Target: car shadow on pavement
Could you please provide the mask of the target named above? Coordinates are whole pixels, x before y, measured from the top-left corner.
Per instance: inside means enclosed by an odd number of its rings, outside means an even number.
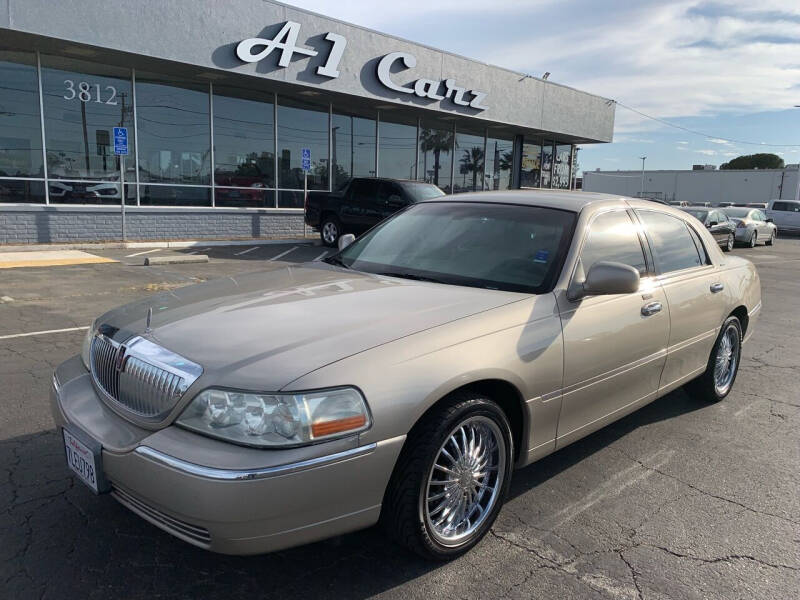
[[[481,546],[451,564],[426,562],[387,540],[377,527],[293,549],[260,556],[240,557],[212,554],[175,539],[131,513],[108,496],[96,496],[69,475],[64,460],[61,436],[53,430],[0,441],[0,472],[6,475],[0,482],[0,505],[9,507],[0,514],[0,576],[9,598],[156,598],[249,598],[257,597],[294,598],[366,598],[422,577],[436,586],[437,569],[481,570]],[[703,408],[679,390],[515,474],[511,491],[512,498],[530,492],[543,483],[642,426]]]

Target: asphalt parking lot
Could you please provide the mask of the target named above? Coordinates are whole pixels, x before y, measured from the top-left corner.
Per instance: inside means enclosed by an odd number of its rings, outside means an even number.
[[[96,253],[120,262],[0,270],[0,597],[12,599],[293,598],[713,598],[797,598],[800,585],[800,239],[779,239],[774,247],[734,250],[756,262],[762,279],[764,309],[755,335],[745,348],[739,377],[731,396],[717,405],[698,404],[679,390],[612,425],[515,474],[509,500],[488,537],[468,555],[445,565],[427,563],[388,542],[374,529],[270,555],[243,558],[216,555],[188,546],[140,519],[107,496],[97,497],[68,474],[60,437],[53,429],[47,398],[53,367],[79,351],[85,325],[104,310],[146,295],[211,278],[320,258],[326,250],[318,245],[291,244],[160,250],[105,250]],[[144,256],[193,253],[210,255],[208,264],[140,266]],[[19,335],[50,330],[70,330],[38,335]]]

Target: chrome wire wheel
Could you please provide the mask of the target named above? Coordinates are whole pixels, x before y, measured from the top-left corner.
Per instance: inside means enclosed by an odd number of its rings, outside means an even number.
[[[734,247],[735,243],[735,237],[733,233],[732,233],[728,235],[727,244],[727,251],[732,251]]]
[[[429,472],[421,506],[425,521],[433,539],[443,546],[454,547],[468,542],[489,516],[498,501],[506,470],[506,448],[500,428],[493,420],[485,416],[474,416],[465,420],[453,429],[440,447]]]
[[[329,244],[334,244],[338,238],[339,234],[338,228],[335,222],[330,221],[326,221],[323,226],[322,233],[323,241]]]
[[[724,396],[729,390],[737,372],[739,356],[740,336],[739,330],[737,326],[733,324],[729,324],[721,337],[718,347],[714,365],[714,385],[716,393],[720,396]]]

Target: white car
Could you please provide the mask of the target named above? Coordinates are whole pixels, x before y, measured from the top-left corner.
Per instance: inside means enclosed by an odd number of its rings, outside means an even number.
[[[782,231],[800,233],[800,201],[794,200],[772,200],[769,203],[766,213],[768,217],[772,219],[776,226]]]
[[[755,247],[760,242],[764,242],[768,246],[772,246],[777,235],[778,231],[776,226],[768,216],[760,209],[744,207],[730,207],[724,209],[724,213],[733,221],[736,223],[735,238],[736,243],[751,247]]]

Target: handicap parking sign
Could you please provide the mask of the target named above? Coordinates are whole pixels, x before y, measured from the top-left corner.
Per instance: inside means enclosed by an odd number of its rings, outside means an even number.
[[[302,148],[301,152],[302,158],[302,170],[306,172],[311,171],[311,150],[308,148]]]
[[[114,145],[114,151],[115,155],[129,155],[128,146],[128,132],[126,127],[113,127]]]

